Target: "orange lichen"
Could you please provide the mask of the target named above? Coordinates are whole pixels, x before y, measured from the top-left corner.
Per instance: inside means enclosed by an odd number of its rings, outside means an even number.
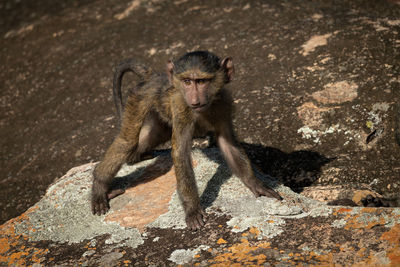
[[[26,260],[25,262],[24,256],[26,256],[30,253],[23,251],[19,252],[16,252],[9,255],[8,256],[8,260],[6,262],[10,265],[26,265]]]
[[[312,266],[335,266],[334,261],[334,257],[333,253],[321,254],[317,254],[311,251],[310,253],[311,259],[318,261],[318,265],[309,265]]]
[[[7,252],[10,248],[10,244],[9,244],[7,239],[5,238],[0,238],[0,254],[3,254]]]
[[[35,263],[40,263],[41,261],[40,259],[46,254],[50,251],[47,249],[35,249],[35,250],[32,255],[31,258],[32,262]]]
[[[210,266],[240,266],[248,264],[257,265],[261,265],[266,262],[266,257],[264,254],[256,252],[260,249],[265,249],[270,248],[270,243],[261,243],[257,245],[251,245],[247,239],[242,239],[241,243],[235,244],[224,250],[224,252],[218,255],[214,259],[209,260]]]
[[[44,255],[48,253],[48,249],[39,249],[32,247],[27,247],[21,243],[24,242],[29,238],[28,234],[16,234],[16,225],[24,223],[28,233],[38,231],[30,224],[28,215],[39,208],[35,205],[27,211],[21,215],[8,221],[4,224],[0,226],[0,230],[2,237],[0,240],[0,265],[4,264],[14,266],[26,266],[27,262],[31,261],[34,263],[40,263],[40,259]]]
[[[380,239],[385,240],[389,243],[391,247],[387,250],[387,256],[390,260],[391,262],[391,266],[400,266],[400,224],[396,224],[396,225],[382,235]]]
[[[19,222],[28,217],[24,213],[22,215],[16,218],[10,220],[4,224],[0,226],[0,231],[3,237],[0,242],[0,263],[4,263],[10,265],[14,264],[15,265],[25,265],[25,261],[22,257],[28,253],[24,251],[20,251],[15,253],[11,252],[12,248],[16,247],[20,244],[20,240],[23,238],[22,235],[17,235],[15,232],[15,223]]]
[[[362,248],[358,251],[357,252],[356,254],[361,257],[364,257],[366,252],[366,248]]]
[[[253,234],[258,236],[260,233],[260,232],[256,227],[252,227],[249,229],[249,233]]]
[[[385,218],[381,216],[382,211],[376,208],[363,208],[360,212],[360,214],[352,215],[348,215],[344,218],[346,222],[344,229],[370,229],[378,225],[385,225],[386,223]],[[361,220],[360,221],[360,217],[366,213],[371,214],[376,216],[369,218],[369,221]]]
[[[366,229],[370,229],[374,227],[375,226],[379,225],[383,225],[385,224],[385,220],[382,216],[381,218],[380,216],[379,221],[372,221],[367,224],[369,225],[366,225]]]
[[[217,244],[225,244],[228,242],[222,238],[219,238],[217,242]]]
[[[336,211],[338,213],[345,213],[350,212],[353,210],[350,208],[341,208]]]

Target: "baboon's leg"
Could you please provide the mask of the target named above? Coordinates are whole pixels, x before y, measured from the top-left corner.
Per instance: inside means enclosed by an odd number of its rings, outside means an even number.
[[[162,144],[171,139],[171,128],[168,124],[161,120],[157,113],[151,110],[147,116],[141,128],[139,136],[139,141],[138,146],[135,153],[131,154],[128,162],[131,164],[135,163],[143,159],[144,155],[142,154],[146,154],[159,145]]]
[[[108,200],[124,192],[122,189],[111,190],[110,186],[112,180],[123,164],[133,155],[137,154],[138,143],[140,131],[148,110],[147,107],[150,105],[145,105],[134,98],[128,99],[127,108],[125,112],[120,132],[105,154],[104,158],[96,167],[93,173],[94,179],[92,189],[92,213],[98,215],[105,214],[109,209],[109,205]]]
[[[217,141],[221,151],[230,168],[234,174],[238,176],[247,187],[253,192],[256,197],[263,196],[271,197],[280,200],[282,199],[280,195],[272,189],[266,186],[257,178],[255,176],[252,169],[251,163],[247,156],[241,147],[237,143],[234,136],[231,124],[220,120],[220,127],[217,133]]]
[[[185,212],[186,221],[188,228],[193,230],[201,228],[205,223],[205,213],[200,204],[200,200],[193,170],[191,159],[191,144],[194,127],[193,124],[187,126],[183,121],[175,122],[173,130],[171,142],[172,150],[172,155],[175,171],[177,182],[177,190]]]

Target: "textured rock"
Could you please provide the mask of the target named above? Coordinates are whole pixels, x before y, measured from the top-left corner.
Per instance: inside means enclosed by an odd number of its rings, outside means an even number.
[[[325,186],[312,186],[304,188],[301,194],[307,197],[320,201],[324,202],[328,202],[340,199],[349,199],[353,201],[356,205],[362,206],[362,199],[369,195],[376,197],[383,197],[376,192],[372,190],[370,186],[362,184],[360,184],[356,187],[352,187],[347,185]]]
[[[302,48],[301,54],[304,56],[306,56],[308,55],[316,49],[317,47],[327,45],[327,39],[331,37],[333,35],[329,33],[328,34],[322,35],[317,35],[313,36],[305,43],[301,46]]]
[[[126,193],[112,200],[109,214],[102,216],[91,215],[89,199],[94,164],[89,164],[73,169],[49,187],[45,196],[35,205],[22,215],[0,226],[0,265],[25,265],[40,264],[48,266],[57,264],[101,266],[138,264],[144,265],[165,263],[171,265],[178,264],[227,266],[235,263],[246,264],[282,263],[291,264],[307,263],[312,264],[369,265],[374,264],[392,266],[400,265],[400,208],[365,208],[333,207],[295,193],[272,178],[257,171],[257,176],[278,191],[284,198],[282,202],[264,197],[255,198],[236,176],[231,176],[217,149],[195,150],[192,155],[195,165],[194,169],[203,205],[208,213],[208,221],[204,228],[196,232],[185,230],[184,216],[175,191],[175,177],[168,151],[160,152],[157,157],[131,166],[125,165],[115,179],[116,185],[126,187]]]
[[[319,102],[326,104],[330,104],[341,103],[351,101],[358,97],[357,88],[359,87],[355,83],[344,81],[339,82],[326,84],[324,87],[324,90],[318,91],[312,94],[312,97]]]
[[[130,182],[130,186],[122,196],[111,201],[111,205],[116,206],[116,210],[106,216],[105,220],[110,222],[114,221],[125,227],[135,227],[141,230],[149,223],[155,220],[159,215],[167,212],[169,203],[172,195],[176,189],[175,173],[172,166],[172,161],[168,158],[162,156],[156,163],[149,166],[146,166],[139,178],[140,182],[135,183],[134,187]],[[128,170],[125,169],[120,172],[120,174]]]
[[[27,6],[19,1],[8,0],[0,6],[0,62],[0,80],[1,94],[0,145],[2,154],[0,172],[0,224],[19,215],[39,200],[55,177],[59,177],[72,167],[100,159],[116,134],[117,127],[111,91],[114,65],[124,58],[134,58],[162,72],[167,60],[194,49],[208,49],[223,57],[233,56],[236,73],[230,87],[234,101],[234,125],[238,138],[250,145],[249,154],[260,144],[269,152],[252,155],[252,159],[265,172],[281,179],[302,180],[301,185],[335,185],[365,183],[381,194],[399,194],[400,149],[393,136],[400,140],[396,102],[400,97],[399,82],[399,1],[390,0],[372,1],[353,0],[343,1],[324,0],[288,1],[243,1],[159,0],[149,1],[135,0],[107,1],[103,0],[73,1],[36,0]],[[304,152],[295,163],[312,160],[314,152],[332,160],[323,167],[308,168],[308,163],[297,169],[290,161],[298,151]],[[126,74],[123,83],[126,91],[134,87],[135,75]]]
[[[0,6],[0,58],[1,116],[0,146],[2,153],[0,164],[0,240],[0,265],[66,266],[161,265],[282,265],[399,266],[399,209],[393,208],[331,207],[306,197],[329,201],[345,196],[355,203],[368,193],[398,194],[400,165],[399,60],[400,2],[395,0],[369,1],[354,0],[344,1],[321,0],[303,1],[218,1],[182,0],[62,1],[40,0],[26,2],[10,0]],[[208,222],[201,231],[191,232],[185,229],[183,214],[175,193],[173,171],[167,163],[168,156],[161,154],[159,159],[124,168],[116,180],[128,189],[126,193],[111,201],[111,211],[104,217],[91,216],[89,204],[92,164],[76,168],[48,188],[49,184],[72,166],[99,159],[117,133],[111,96],[113,66],[123,58],[135,58],[161,71],[166,61],[193,49],[208,49],[221,56],[233,56],[236,69],[235,79],[230,85],[235,107],[234,124],[237,135],[254,163],[262,170],[303,195],[299,195],[264,175],[258,175],[277,188],[286,199],[281,203],[265,198],[255,199],[235,177],[231,177],[215,151],[195,152],[196,174],[202,194],[201,200],[208,213]],[[134,78],[127,74],[123,87],[132,88]],[[359,183],[371,188],[358,188]]]

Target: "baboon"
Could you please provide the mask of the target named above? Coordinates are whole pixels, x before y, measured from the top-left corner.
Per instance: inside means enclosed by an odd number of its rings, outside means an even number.
[[[272,189],[266,186],[254,175],[251,164],[246,154],[238,144],[234,136],[231,117],[232,109],[232,101],[224,86],[231,81],[234,71],[233,59],[229,57],[221,59],[209,51],[195,51],[186,54],[174,62],[168,60],[166,74],[155,73],[149,68],[130,60],[123,62],[116,70],[114,78],[114,95],[118,113],[122,115],[122,119],[120,132],[107,151],[103,160],[95,167],[92,191],[92,213],[98,215],[105,214],[109,209],[109,199],[121,194],[124,190],[110,188],[111,182],[123,163],[129,161],[136,162],[140,160],[140,156],[162,143],[171,140],[172,156],[177,182],[177,190],[184,209],[187,227],[193,230],[201,228],[205,222],[205,213],[201,206],[192,166],[191,153],[192,136],[210,131],[214,133],[218,145],[224,157],[231,169],[256,196],[266,196],[281,199],[280,195]],[[133,71],[141,78],[141,82],[127,98],[125,108],[122,113],[121,81],[125,71]]]

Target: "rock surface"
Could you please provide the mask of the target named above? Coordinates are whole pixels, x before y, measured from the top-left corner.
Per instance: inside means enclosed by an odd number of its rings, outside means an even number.
[[[0,224],[19,215],[39,200],[56,177],[60,177],[72,167],[99,161],[116,134],[117,125],[111,96],[113,66],[124,58],[134,58],[142,61],[157,70],[163,71],[167,60],[194,49],[208,49],[221,56],[233,56],[236,72],[230,87],[235,104],[234,125],[238,138],[246,143],[245,149],[253,161],[265,172],[297,191],[304,186],[336,186],[365,184],[381,194],[398,194],[400,187],[400,147],[395,143],[394,134],[396,113],[394,109],[400,98],[399,60],[400,56],[400,2],[395,0],[368,1],[300,0],[282,1],[264,0],[242,1],[221,0],[217,1],[188,0],[91,0],[69,1],[39,0],[32,1],[2,0],[0,4],[0,161]],[[126,90],[133,86],[134,75],[127,75],[123,83]]]
[[[194,233],[185,229],[184,216],[175,191],[175,178],[169,151],[160,151],[155,158],[131,166],[125,165],[115,178],[115,185],[127,188],[126,193],[112,200],[110,213],[102,216],[91,215],[89,199],[94,164],[90,163],[73,169],[50,186],[42,199],[22,215],[11,220],[0,226],[0,265],[23,266],[27,265],[40,266],[64,265],[69,266],[142,266],[146,265],[169,266],[186,264],[190,266],[216,266],[277,264],[290,265],[308,264],[315,265],[400,266],[400,208],[372,208],[328,206],[324,203],[299,195],[273,178],[256,171],[258,177],[278,191],[285,198],[281,202],[265,197],[255,198],[236,176],[232,176],[216,148],[195,149],[192,154],[196,178],[201,194],[202,205],[206,208],[208,221],[205,227]]]

